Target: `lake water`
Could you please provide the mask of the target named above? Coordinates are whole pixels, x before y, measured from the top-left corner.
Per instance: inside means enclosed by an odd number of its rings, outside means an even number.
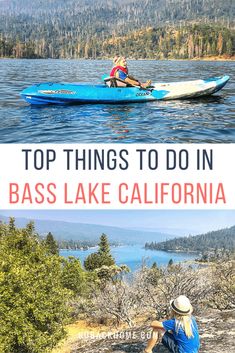
[[[124,245],[126,246],[114,247],[111,248],[111,252],[116,261],[117,265],[125,264],[133,271],[141,268],[143,261],[150,267],[155,261],[159,266],[167,265],[170,259],[173,259],[174,262],[182,262],[188,260],[195,259],[196,255],[195,254],[177,253],[171,253],[160,251],[145,250],[142,245]],[[65,257],[72,256],[76,257],[80,259],[82,263],[88,255],[98,250],[94,248],[85,251],[81,250],[60,250],[60,255]]]
[[[154,82],[161,81],[171,81],[195,79],[221,75],[230,75],[231,79],[225,88],[214,96],[195,100],[179,101],[159,101],[139,104],[121,105],[94,105],[31,107],[19,97],[20,91],[32,84],[42,82],[58,82],[62,81],[71,82],[100,82],[102,74],[110,72],[111,61],[69,60],[18,60],[2,59],[0,63],[0,143],[67,143],[106,143],[111,142],[144,143],[217,142],[235,142],[235,100],[234,96],[235,88],[234,76],[235,62],[175,61],[129,61],[129,71],[141,80],[150,79]]]

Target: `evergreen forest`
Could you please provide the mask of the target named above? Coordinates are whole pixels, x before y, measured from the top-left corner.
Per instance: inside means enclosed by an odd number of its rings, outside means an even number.
[[[232,0],[223,1],[219,0],[136,0],[69,0],[65,2],[61,0],[34,0],[17,0],[9,1],[5,0],[0,2],[0,57],[20,58],[95,59],[111,58],[118,53],[133,59],[189,59],[209,57],[221,57],[227,59],[234,56],[235,38],[234,22],[235,6]]]
[[[234,253],[235,247],[235,226],[232,227],[210,232],[203,234],[192,236],[191,234],[187,237],[180,237],[165,241],[166,242],[156,242],[146,243],[145,246],[146,249],[156,250],[171,251],[189,251],[200,252],[204,253],[206,251],[217,250],[221,249],[228,250]]]

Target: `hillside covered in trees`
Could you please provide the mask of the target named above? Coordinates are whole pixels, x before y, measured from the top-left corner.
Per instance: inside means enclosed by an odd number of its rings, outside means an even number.
[[[174,251],[190,251],[201,252],[203,253],[207,251],[222,249],[231,251],[235,251],[235,226],[223,229],[215,231],[207,232],[209,233],[194,236],[182,237],[177,238],[162,242],[156,243],[158,242],[146,243],[144,248],[153,250]]]
[[[0,2],[0,57],[27,58],[108,58],[119,52],[131,58],[145,58],[162,59],[181,58],[179,59],[212,56],[222,56],[230,57],[234,55],[235,37],[234,24],[235,6],[232,0],[223,1],[219,0],[132,0],[69,0],[65,2],[61,0],[37,0],[33,1],[27,0],[9,1],[5,0]]]
[[[183,292],[190,298],[196,313],[203,313],[203,319],[208,308],[224,311],[235,309],[234,282],[234,261],[218,262],[203,269],[172,263],[162,269],[156,265],[151,268],[144,265],[129,278],[129,269],[125,264],[118,266],[111,254],[109,241],[106,235],[102,233],[96,252],[88,255],[83,266],[79,259],[74,257],[64,258],[59,255],[59,247],[53,236],[49,231],[45,239],[39,237],[32,222],[28,223],[24,228],[17,228],[13,217],[8,224],[0,223],[0,349],[0,353],[52,353],[52,348],[59,348],[55,352],[103,353],[108,351],[117,352],[109,336],[101,342],[88,335],[80,336],[87,331],[79,331],[74,336],[76,340],[73,347],[62,349],[60,344],[67,343],[60,341],[66,337],[66,327],[69,322],[75,328],[77,322],[85,322],[90,329],[99,327],[100,324],[111,332],[115,333],[114,329],[132,328],[136,325],[146,325],[151,317],[159,319],[168,314],[169,306],[169,300],[178,296]],[[118,352],[141,352],[144,348],[145,341],[143,337],[138,343],[138,349],[133,349],[132,341],[126,341],[122,350],[120,346]],[[211,320],[206,341],[212,332],[216,332],[216,336],[218,340],[218,330],[211,329]],[[122,336],[117,336],[116,344],[120,344]],[[229,326],[226,332],[231,328],[231,319],[228,313]],[[209,349],[201,352],[211,352],[211,344]],[[67,337],[70,346],[71,337]],[[230,340],[225,341],[230,345]]]
[[[72,240],[59,240],[57,241],[59,249],[66,250],[87,250],[90,248],[92,248],[97,247],[98,243],[98,241],[84,241],[74,240],[70,239]],[[115,241],[109,243],[112,246],[117,246],[120,244],[117,242],[113,242]]]

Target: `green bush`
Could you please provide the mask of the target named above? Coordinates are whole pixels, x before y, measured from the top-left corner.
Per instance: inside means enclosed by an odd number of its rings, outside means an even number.
[[[51,350],[65,334],[63,327],[67,317],[67,308],[66,304],[70,293],[63,287],[62,280],[62,271],[61,260],[59,256],[51,254],[46,247],[35,234],[31,223],[24,229],[17,229],[14,225],[14,220],[11,220],[9,225],[0,225],[0,353],[43,353],[50,352]]]

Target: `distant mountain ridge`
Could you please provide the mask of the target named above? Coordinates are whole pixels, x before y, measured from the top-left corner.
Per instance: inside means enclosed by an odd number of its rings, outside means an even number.
[[[151,241],[161,241],[175,237],[175,235],[162,233],[157,231],[153,232],[131,230],[123,228],[99,225],[79,223],[65,222],[61,221],[45,220],[34,220],[36,230],[40,235],[44,236],[50,232],[53,234],[56,239],[60,241],[65,240],[70,240],[89,241],[93,243],[98,243],[100,235],[103,233],[107,234],[108,237],[111,243],[112,242],[124,244],[144,244],[146,240]],[[20,218],[16,218],[15,222],[18,227],[23,228],[31,219]],[[0,222],[8,223],[10,217],[0,216]]]
[[[106,19],[106,26],[118,26],[123,25],[123,21],[128,22],[129,26],[136,24],[138,28],[144,24],[153,25],[159,24],[166,21],[195,20],[206,18],[211,21],[234,19],[235,4],[233,0],[141,0],[65,0],[12,0],[10,1],[0,1],[0,8],[4,14],[12,16],[27,14],[35,18],[44,14],[48,14],[51,18],[63,16],[62,20],[66,20],[69,15],[74,19],[73,16],[78,16],[78,21],[80,16],[100,22]],[[119,23],[115,21],[113,19],[119,19]]]
[[[235,226],[231,226],[233,227],[221,229],[216,231],[206,232],[208,233],[192,236],[184,237],[180,237],[172,239],[162,242],[150,243],[146,243],[145,246],[146,249],[158,250],[169,251],[189,251],[202,252],[214,250],[219,249],[224,249],[228,250],[233,251],[235,250]]]
[[[0,1],[0,57],[33,58],[98,58],[111,57],[118,52],[123,52],[126,56],[142,58],[188,58],[209,55],[233,55],[235,4],[234,0],[111,0],[53,0],[13,0],[11,1]],[[119,37],[119,41],[116,46],[110,42]],[[194,32],[197,34],[196,38],[192,37]],[[194,28],[195,23],[200,27]],[[218,36],[221,31],[222,39]],[[171,54],[171,47],[175,47]],[[152,27],[152,31],[147,30]],[[147,46],[145,51],[145,42]],[[159,50],[159,54],[155,54]]]

